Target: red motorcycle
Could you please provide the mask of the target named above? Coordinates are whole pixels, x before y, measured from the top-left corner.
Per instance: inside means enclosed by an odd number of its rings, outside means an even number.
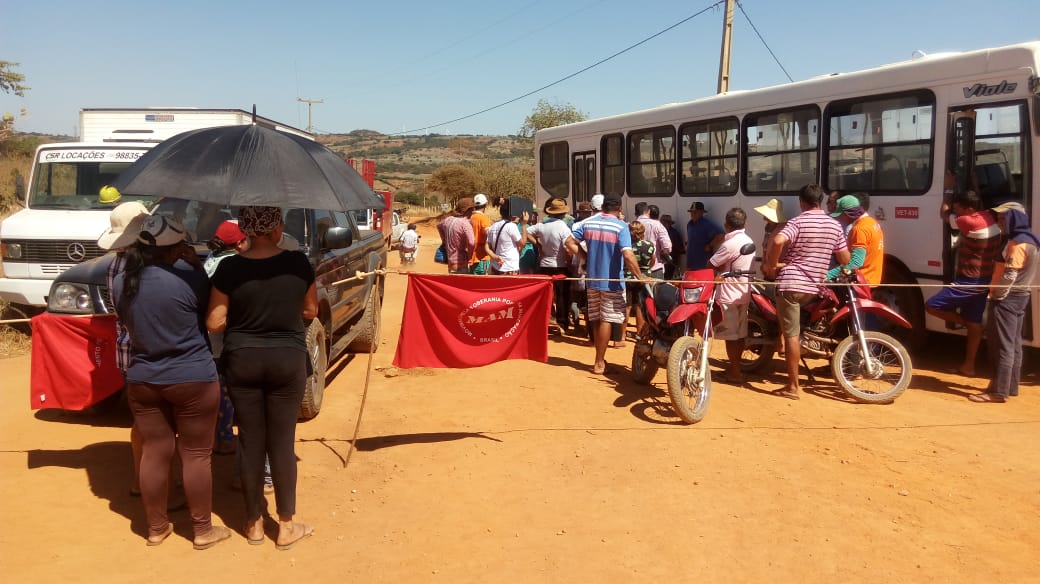
[[[644,313],[645,323],[633,350],[632,365],[633,380],[648,384],[661,366],[666,367],[669,398],[676,413],[685,423],[697,423],[706,414],[711,388],[711,374],[708,364],[713,326],[721,317],[721,311],[714,310],[719,291],[714,269],[688,271],[681,282],[661,282],[647,286],[640,294],[640,306]],[[750,276],[751,272],[735,270],[720,274],[718,278]],[[754,254],[754,244],[747,244],[741,250],[742,255]],[[699,333],[699,338],[692,335]]]
[[[836,279],[839,286],[822,286],[818,297],[801,308],[800,343],[802,357],[811,356],[828,359],[835,379],[843,391],[855,400],[865,403],[890,403],[907,389],[912,375],[912,364],[907,349],[896,339],[883,333],[863,330],[864,315],[872,314],[908,329],[912,326],[904,317],[884,304],[872,300],[870,289],[856,271],[843,270]],[[772,357],[780,341],[780,327],[774,300],[766,294],[762,286],[757,284],[752,286],[752,302],[749,307],[748,330],[742,367],[745,372],[761,371],[772,363]],[[810,380],[814,380],[810,370]]]

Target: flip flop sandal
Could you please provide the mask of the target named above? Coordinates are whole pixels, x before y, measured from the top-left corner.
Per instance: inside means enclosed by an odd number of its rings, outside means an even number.
[[[245,530],[246,539],[248,544],[253,545],[263,545],[265,541],[265,532],[261,529],[261,534],[259,538],[253,539],[248,536],[248,530]]]
[[[1007,399],[998,394],[986,393],[968,395],[968,400],[977,403],[1005,403]]]
[[[160,545],[173,533],[174,529],[172,523],[168,523],[165,531],[157,536],[149,536],[149,537],[146,543],[147,546],[156,546]],[[152,539],[152,537],[157,537],[160,539]]]
[[[232,534],[230,528],[219,526],[213,526],[212,530],[216,530],[219,535],[216,540],[201,544],[193,542],[193,548],[196,550],[205,550],[213,547],[219,543],[230,538]]]
[[[299,523],[301,524],[295,524],[303,529],[303,533],[297,538],[286,544],[276,544],[276,549],[281,550],[288,550],[304,539],[311,537],[314,532],[314,528],[310,525]]]
[[[801,396],[797,393],[791,392],[785,389],[778,389],[770,392],[772,395],[789,399],[794,400],[799,400]]]

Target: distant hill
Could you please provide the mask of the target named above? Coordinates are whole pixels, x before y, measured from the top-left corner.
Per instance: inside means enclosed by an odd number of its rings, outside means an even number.
[[[364,129],[344,134],[326,134],[317,136],[317,140],[345,158],[370,159],[376,162],[376,189],[399,191],[414,194],[423,194],[425,180],[438,168],[447,164],[462,163],[482,159],[499,160],[506,164],[529,167],[533,164],[532,142],[516,136],[453,135],[391,136]],[[14,170],[27,178],[33,152],[40,143],[76,141],[76,137],[25,133],[20,133],[0,146],[0,212],[15,205],[13,175]]]
[[[386,188],[411,193],[422,193],[423,182],[436,169],[447,164],[465,162],[480,159],[495,159],[511,165],[533,165],[533,154],[531,141],[515,136],[454,135],[391,136],[368,130],[356,130],[346,134],[330,134],[318,136],[318,141],[345,158],[370,159],[376,162],[376,188],[381,190]]]

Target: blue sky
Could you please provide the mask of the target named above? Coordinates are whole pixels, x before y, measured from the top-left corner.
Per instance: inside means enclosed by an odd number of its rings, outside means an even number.
[[[24,98],[0,93],[0,112],[29,111],[15,126],[22,131],[73,134],[81,107],[181,106],[250,109],[255,102],[261,115],[302,128],[307,126],[307,107],[296,98],[325,100],[313,106],[313,127],[323,133],[368,129],[389,133],[413,130],[462,117],[507,101],[583,69],[712,5],[715,0],[572,0],[312,1],[306,2],[182,0],[175,2],[127,1],[6,0],[0,25],[0,60],[15,61],[31,89]],[[794,80],[906,60],[914,50],[936,52],[969,50],[1040,39],[1040,0],[876,0],[857,2],[837,0],[742,0],[743,8]],[[572,104],[593,117],[612,115],[715,93],[723,11],[717,7],[585,73],[494,111],[428,130],[445,134],[515,134],[539,98]],[[788,79],[737,8],[732,51],[731,89],[749,89],[783,83]]]

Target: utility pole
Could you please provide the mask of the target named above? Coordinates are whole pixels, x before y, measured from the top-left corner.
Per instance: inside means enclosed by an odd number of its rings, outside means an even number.
[[[726,0],[724,15],[724,20],[717,92],[719,94],[727,93],[729,89],[730,73],[730,58],[731,52],[732,30],[735,0]]]
[[[312,104],[319,103],[323,103],[323,100],[311,100],[309,99],[297,98],[297,101],[300,102],[307,103],[308,107],[308,123],[307,132],[313,134],[312,116],[311,112]]]

